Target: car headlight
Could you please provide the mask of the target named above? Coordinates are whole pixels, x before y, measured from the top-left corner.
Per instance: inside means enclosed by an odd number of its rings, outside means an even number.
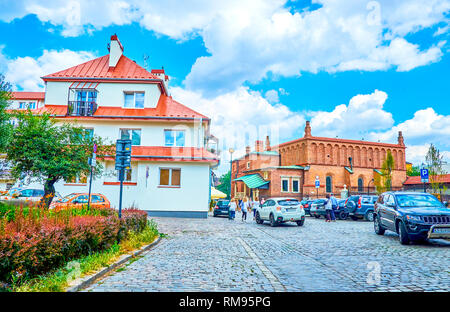
[[[408,221],[421,221],[421,217],[420,216],[412,215],[407,215],[406,218]]]

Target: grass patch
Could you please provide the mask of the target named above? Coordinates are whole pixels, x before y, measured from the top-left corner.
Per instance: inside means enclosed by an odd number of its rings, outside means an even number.
[[[143,231],[139,233],[131,231],[128,234],[126,239],[113,245],[107,250],[93,253],[89,255],[68,263],[63,267],[51,272],[32,279],[26,280],[18,285],[13,284],[7,291],[20,292],[63,292],[68,287],[70,282],[76,278],[94,273],[107,266],[113,263],[121,256],[144,246],[154,241],[159,235],[156,224],[152,219]],[[138,257],[132,260],[136,261]]]

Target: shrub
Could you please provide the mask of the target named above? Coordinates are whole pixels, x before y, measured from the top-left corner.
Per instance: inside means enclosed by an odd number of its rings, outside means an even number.
[[[16,281],[33,277],[60,266],[66,262],[89,254],[110,248],[121,239],[125,238],[129,232],[142,232],[147,226],[147,216],[146,212],[134,209],[127,209],[123,211],[121,221],[113,209],[93,209],[89,211],[77,208],[68,208],[56,210],[47,210],[31,207],[22,207],[13,209],[7,206],[2,206],[0,217],[0,280],[7,282]]]

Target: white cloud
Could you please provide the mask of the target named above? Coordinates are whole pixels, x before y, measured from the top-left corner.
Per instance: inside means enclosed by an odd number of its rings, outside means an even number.
[[[111,25],[122,25],[138,22],[145,28],[177,40],[187,40],[194,36],[201,36],[209,55],[197,59],[185,81],[186,87],[213,96],[235,90],[246,81],[254,83],[270,75],[281,76],[296,76],[304,72],[362,70],[384,70],[392,68],[402,72],[440,60],[444,41],[432,42],[431,46],[425,49],[404,39],[407,35],[449,20],[444,14],[450,10],[450,2],[446,0],[410,0],[406,1],[394,0],[367,1],[353,0],[316,0],[323,6],[313,11],[305,10],[296,12],[286,0],[217,1],[201,0],[185,2],[169,0],[162,5],[160,1],[116,0],[93,1],[83,0],[62,1],[21,0],[10,6],[0,7],[0,19],[8,21],[15,17],[21,17],[29,13],[36,14],[40,20],[62,27],[64,36],[74,36],[86,31],[90,32]],[[446,32],[448,28],[442,28],[439,33]]]
[[[271,103],[277,103],[279,102],[279,98],[278,91],[273,89],[265,92],[265,96],[264,97]]]
[[[36,59],[31,57],[18,57],[14,59],[7,59],[4,55],[3,58],[6,62],[6,69],[5,74],[6,80],[13,84],[15,89],[22,89],[28,91],[43,91],[44,87],[43,81],[40,77],[71,67],[95,58],[95,56],[91,52],[79,51],[78,52],[65,49],[60,51],[50,50],[44,50],[42,55]],[[0,59],[2,58],[1,49],[0,50]]]

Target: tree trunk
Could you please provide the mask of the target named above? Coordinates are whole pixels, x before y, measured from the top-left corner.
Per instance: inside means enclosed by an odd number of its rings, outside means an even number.
[[[48,178],[45,183],[44,186],[44,195],[41,200],[40,204],[47,209],[48,209],[55,195],[55,189],[54,185],[57,181],[59,179],[53,178]]]

